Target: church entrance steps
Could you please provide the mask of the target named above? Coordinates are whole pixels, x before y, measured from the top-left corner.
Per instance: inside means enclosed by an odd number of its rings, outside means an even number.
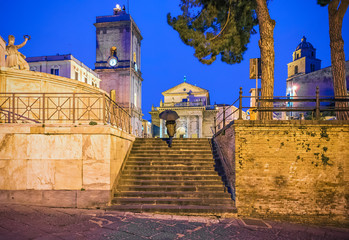
[[[232,213],[236,212],[235,204],[224,186],[221,178],[215,170],[215,162],[211,150],[209,139],[173,139],[172,148],[169,148],[166,141],[162,139],[136,139],[116,187],[114,197],[111,208],[115,210],[142,212],[150,212],[178,214],[219,214]]]

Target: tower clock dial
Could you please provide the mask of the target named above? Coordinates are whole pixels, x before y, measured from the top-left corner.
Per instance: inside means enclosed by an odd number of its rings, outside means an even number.
[[[113,67],[117,65],[118,62],[116,58],[110,58],[108,61],[109,65]]]

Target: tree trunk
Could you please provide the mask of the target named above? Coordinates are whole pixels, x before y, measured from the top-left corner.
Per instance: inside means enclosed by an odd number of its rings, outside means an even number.
[[[261,99],[272,99],[274,92],[274,64],[275,58],[274,45],[274,41],[273,34],[275,25],[275,21],[270,18],[269,12],[267,6],[266,0],[256,0],[257,6],[256,10],[257,16],[259,23],[259,27],[260,37],[259,44],[261,55],[261,66],[262,70],[261,83]],[[272,112],[265,112],[261,111],[263,112],[259,112],[259,120],[272,120]],[[273,108],[273,102],[265,102],[261,101],[261,108]]]
[[[343,1],[335,0],[330,2],[328,6],[329,20],[329,27],[330,43],[331,53],[332,75],[333,79],[334,95],[336,99],[342,97],[347,96],[346,76],[344,48],[344,42],[342,36],[342,24],[344,15],[349,4],[348,0]],[[336,114],[338,120],[349,120],[349,111],[337,111]],[[348,108],[348,102],[336,102],[336,108]],[[340,6],[338,6],[340,2]]]

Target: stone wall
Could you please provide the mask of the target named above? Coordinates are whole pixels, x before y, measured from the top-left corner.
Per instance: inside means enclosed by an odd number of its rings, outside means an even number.
[[[276,121],[263,123],[259,121],[236,121],[225,129],[225,135],[221,134],[215,138],[222,148],[226,157],[231,160],[235,171],[236,206],[240,215],[247,216],[278,219],[319,224],[332,224],[349,225],[349,175],[348,171],[349,159],[349,122],[333,121]]]
[[[86,125],[71,126],[28,124],[0,124],[0,201],[60,207],[83,207],[104,206],[110,202],[112,195],[112,190],[124,160],[134,140],[134,137],[116,128],[105,125],[90,126]]]
[[[98,88],[82,82],[72,79],[67,78],[45,73],[32,71],[20,70],[9,69],[5,67],[0,69],[0,93],[14,93],[18,92],[25,93],[31,92],[38,93],[100,93],[105,93],[104,91]]]
[[[5,67],[6,65],[5,61],[5,57],[6,43],[4,39],[0,36],[0,67]]]

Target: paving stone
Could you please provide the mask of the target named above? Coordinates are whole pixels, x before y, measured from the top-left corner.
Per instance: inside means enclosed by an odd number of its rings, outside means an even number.
[[[223,240],[228,239],[246,239],[291,240],[295,239],[300,240],[322,239],[326,240],[330,239],[341,240],[348,239],[349,233],[349,229],[310,226],[283,222],[266,221],[273,228],[246,227],[240,220],[234,219],[216,219],[201,217],[187,217],[186,220],[168,215],[156,215],[155,217],[151,214],[128,214],[117,212],[107,212],[82,209],[40,208],[28,206],[22,207],[11,206],[6,207],[0,203],[0,239],[8,240],[27,239],[55,239],[72,240],[127,239],[215,239]]]

